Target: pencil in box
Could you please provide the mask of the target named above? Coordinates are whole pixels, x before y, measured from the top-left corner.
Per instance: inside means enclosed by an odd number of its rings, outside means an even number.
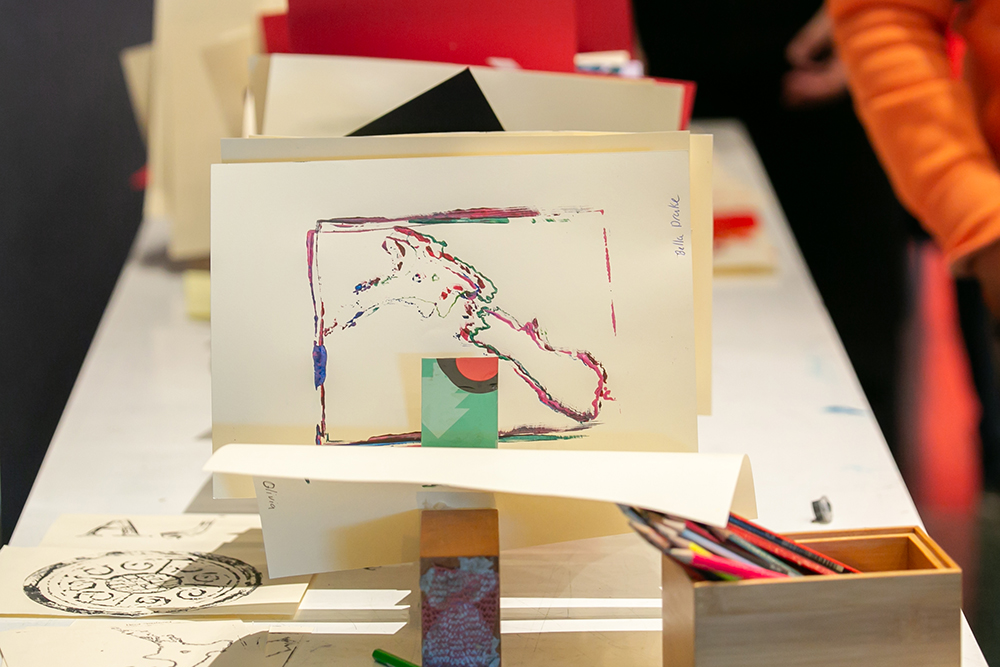
[[[696,525],[689,521],[686,522],[664,519],[663,524],[668,528],[676,531],[680,537],[700,546],[706,551],[720,557],[752,565],[757,565],[721,545],[715,538],[694,529]],[[697,549],[691,549],[697,553]]]
[[[709,530],[721,540],[723,540],[733,545],[758,558],[763,566],[783,572],[793,577],[802,577],[802,573],[777,557],[767,552],[727,529],[709,526]]]
[[[658,529],[663,526],[665,530],[671,530],[680,535],[682,539],[686,537],[696,539],[692,544],[701,545],[708,541],[722,545],[726,538],[718,536],[717,532],[726,530],[702,525],[679,517],[647,512],[658,519],[658,523],[651,524]],[[746,555],[742,558],[762,567],[793,576],[801,576],[800,572],[777,558],[769,555],[763,558],[758,554],[747,553],[748,550],[742,549]],[[726,553],[714,548],[713,552],[724,557],[728,557]],[[691,549],[698,553],[699,549],[696,547]],[[767,554],[763,550],[757,549],[761,553]],[[729,544],[734,544],[734,540],[730,540]],[[676,545],[684,547],[688,545]],[[729,553],[733,551],[726,549]]]
[[[647,525],[630,519],[629,524],[634,530],[650,544],[666,554],[676,546],[665,537],[658,534]],[[701,580],[719,580],[721,577],[711,572],[704,572],[683,563],[680,563],[689,577],[696,581]],[[632,513],[626,512],[631,519]]]
[[[859,573],[859,571],[851,567],[804,546],[761,527],[734,514],[730,514],[730,528],[735,527],[739,528],[746,532],[754,534],[763,539],[774,543],[786,549],[839,574],[854,573]]]
[[[773,578],[787,578],[788,575],[752,565],[736,562],[729,559],[713,555],[704,556],[685,549],[671,549],[668,554],[678,562],[700,569],[732,575],[744,579]]]
[[[775,543],[730,524],[729,530],[752,544],[800,569],[805,573],[828,575],[837,573],[832,570],[799,555]]]

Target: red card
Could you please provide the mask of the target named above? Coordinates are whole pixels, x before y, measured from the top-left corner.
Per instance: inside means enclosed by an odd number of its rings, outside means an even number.
[[[714,217],[714,238],[717,243],[732,238],[743,238],[751,235],[759,225],[759,221],[755,212],[748,211],[746,212],[732,212],[724,214],[717,213]]]
[[[288,13],[268,15],[262,15],[260,19],[263,37],[265,52],[269,54],[278,53],[291,53],[288,25]]]
[[[572,72],[577,43],[575,0],[315,0],[289,0],[288,26],[291,50],[300,53],[377,57],[446,62],[473,65],[489,65],[489,58],[509,58],[525,69]]]
[[[577,50],[583,52],[622,50],[632,51],[633,29],[632,7],[630,0],[576,0],[577,35],[578,39]]]

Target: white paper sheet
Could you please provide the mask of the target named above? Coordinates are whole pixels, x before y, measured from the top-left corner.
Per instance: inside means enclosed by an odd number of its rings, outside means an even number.
[[[449,210],[528,205],[541,214],[510,219],[508,224],[451,223],[409,226],[446,243],[449,251],[497,287],[492,303],[506,315],[511,336],[494,344],[521,350],[547,381],[533,384],[511,364],[501,366],[500,429],[514,435],[524,426],[558,434],[543,446],[690,451],[696,450],[694,333],[691,276],[688,165],[686,150],[621,153],[527,155],[222,165],[213,170],[213,442],[217,447],[228,442],[312,442],[319,431],[322,441],[354,442],[377,436],[419,432],[419,357],[483,353],[455,336],[462,329],[461,310],[426,312],[407,295],[387,289],[384,303],[373,299],[378,290],[352,293],[360,283],[384,272],[387,251],[380,246],[402,222],[371,226],[371,233],[341,233],[329,218],[420,215]],[[537,318],[539,336],[558,349],[584,350],[606,370],[609,397],[596,420],[584,394],[599,389],[584,364],[533,352],[528,323]],[[321,316],[326,349],[325,420],[312,355]],[[311,292],[305,239],[312,229],[316,234],[313,288]],[[538,384],[546,384],[564,410],[540,399]],[[366,314],[355,326],[344,326],[361,302]],[[537,442],[515,442],[511,437],[501,446],[542,446]],[[217,495],[246,494],[249,490],[217,488]],[[583,413],[589,429],[570,434]]]
[[[208,470],[254,476],[270,569],[279,574],[313,573],[407,562],[418,558],[420,498],[428,484],[496,492],[495,505],[500,513],[501,549],[510,549],[629,532],[625,518],[611,502],[647,507],[718,525],[725,525],[730,511],[756,516],[750,461],[742,456],[638,452],[611,452],[516,450],[228,445],[210,460]]]

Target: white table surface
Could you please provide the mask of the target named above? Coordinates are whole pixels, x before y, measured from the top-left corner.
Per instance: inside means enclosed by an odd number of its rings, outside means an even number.
[[[695,128],[715,134],[716,159],[734,175],[755,185],[764,195],[763,218],[778,254],[778,269],[773,275],[717,278],[714,284],[713,415],[699,418],[701,451],[748,453],[753,466],[760,522],[775,530],[788,531],[813,529],[811,502],[826,494],[835,509],[830,529],[921,524],[920,520],[826,311],[811,280],[756,153],[740,124],[714,121]],[[201,470],[211,451],[209,323],[190,321],[185,314],[180,275],[163,260],[167,229],[161,220],[144,223],[100,325],[10,544],[36,546],[53,520],[61,513],[177,514],[186,511],[250,511],[254,505],[245,501],[212,501],[206,498],[208,475]],[[963,618],[963,667],[987,665]],[[26,624],[16,619],[0,620],[0,630]],[[656,567],[652,548],[643,550],[649,561],[639,568]],[[580,585],[570,596],[580,597]]]

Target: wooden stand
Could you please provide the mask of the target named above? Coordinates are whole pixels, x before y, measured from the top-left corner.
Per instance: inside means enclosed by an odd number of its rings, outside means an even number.
[[[496,509],[462,509],[458,510],[425,510],[421,512],[420,575],[423,667],[500,667],[500,612],[498,515]]]
[[[860,570],[861,574],[724,582],[693,582],[674,560],[663,557],[663,667],[844,667],[959,667],[961,658],[960,635],[961,571],[953,560],[918,527],[789,534],[791,538]]]

